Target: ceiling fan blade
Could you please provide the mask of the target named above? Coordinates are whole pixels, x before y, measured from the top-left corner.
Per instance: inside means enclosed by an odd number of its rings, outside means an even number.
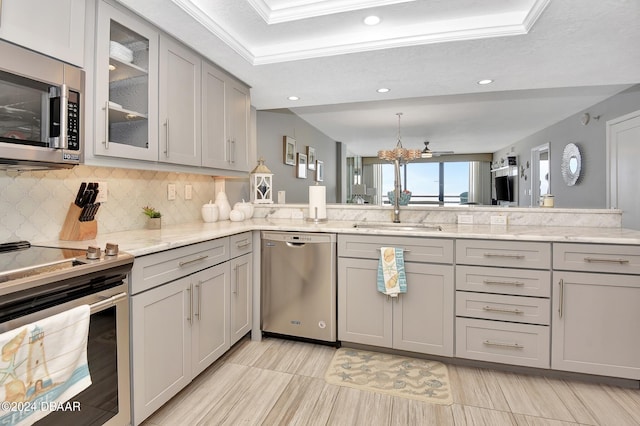
[[[429,141],[424,141],[425,148],[422,150],[423,154],[428,153],[426,152],[430,153],[430,156],[433,156],[450,155],[455,153],[452,151],[432,151],[429,147]]]

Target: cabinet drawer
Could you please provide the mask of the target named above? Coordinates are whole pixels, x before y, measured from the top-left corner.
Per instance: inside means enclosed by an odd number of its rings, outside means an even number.
[[[551,279],[551,272],[540,270],[513,269],[486,267],[464,266],[456,266],[456,289],[469,291],[527,296],[546,297],[550,297]]]
[[[550,321],[550,299],[528,297],[465,292],[459,291],[456,294],[456,315],[458,316],[523,323],[545,325],[549,325]]]
[[[488,240],[456,240],[456,263],[461,264],[485,266],[497,266],[522,268],[549,269],[551,262],[551,243],[528,242]]]
[[[559,243],[553,245],[553,268],[560,270],[571,270],[589,272],[602,272],[632,274],[640,274],[640,246],[618,245],[580,244]]]
[[[542,368],[550,368],[550,332],[548,326],[508,323],[476,319],[456,318],[456,356],[462,358]]]
[[[386,246],[405,249],[404,256],[406,262],[453,263],[453,240],[436,238],[381,236],[372,236],[338,235],[338,256],[343,257],[378,259],[380,256],[380,247]]]
[[[130,286],[131,294],[135,294],[174,280],[223,262],[229,260],[229,237],[221,238],[136,258],[131,274]]]
[[[247,232],[239,234],[233,235],[229,237],[230,253],[230,257],[233,258],[252,252],[252,232]]]

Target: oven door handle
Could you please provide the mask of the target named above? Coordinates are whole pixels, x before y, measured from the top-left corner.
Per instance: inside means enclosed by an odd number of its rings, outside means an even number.
[[[90,309],[90,313],[93,314],[97,313],[114,306],[118,303],[122,301],[127,299],[127,292],[123,292],[113,296],[105,298],[98,302],[89,305]]]

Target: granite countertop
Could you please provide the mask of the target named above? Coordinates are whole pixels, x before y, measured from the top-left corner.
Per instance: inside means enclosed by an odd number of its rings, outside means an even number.
[[[200,242],[248,231],[261,230],[344,233],[370,235],[420,236],[444,238],[466,238],[552,242],[573,242],[640,245],[640,231],[621,228],[538,226],[441,224],[442,230],[426,229],[410,230],[397,229],[353,228],[354,221],[329,221],[325,223],[317,224],[299,219],[270,219],[258,218],[241,222],[224,221],[212,223],[196,222],[166,226],[158,230],[139,229],[103,234],[99,234],[95,240],[77,241],[50,241],[37,244],[73,248],[85,248],[90,245],[104,247],[107,242],[117,243],[121,250],[137,256],[141,256]]]

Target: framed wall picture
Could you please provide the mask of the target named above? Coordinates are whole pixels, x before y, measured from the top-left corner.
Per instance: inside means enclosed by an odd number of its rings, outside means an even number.
[[[287,136],[283,136],[283,146],[284,162],[285,164],[295,166],[296,164],[296,141],[294,138]]]
[[[319,182],[325,181],[324,180],[324,162],[319,160],[316,160],[316,175],[315,180]]]
[[[312,146],[307,146],[307,155],[308,169],[311,170],[316,170],[316,153],[315,148],[311,147]]]
[[[297,178],[306,178],[307,176],[307,155],[302,153],[297,153],[297,175],[296,173]]]

